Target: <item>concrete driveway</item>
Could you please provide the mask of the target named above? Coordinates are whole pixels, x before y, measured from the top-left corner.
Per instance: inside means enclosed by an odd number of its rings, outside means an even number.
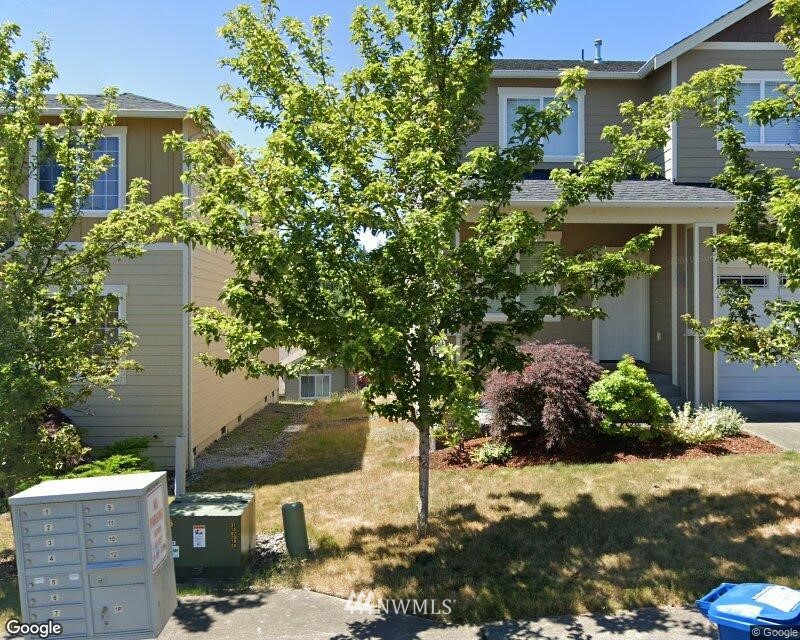
[[[800,401],[785,401],[757,402],[749,401],[747,402],[729,402],[723,403],[735,408],[747,418],[748,422],[745,427],[745,431],[769,441],[778,446],[788,450],[800,451]]]

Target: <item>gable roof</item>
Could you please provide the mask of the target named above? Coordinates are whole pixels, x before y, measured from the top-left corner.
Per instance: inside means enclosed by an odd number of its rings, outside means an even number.
[[[642,79],[655,70],[665,65],[758,10],[770,4],[774,0],[749,0],[645,62],[635,61],[606,61],[596,64],[591,61],[573,60],[507,59],[494,59],[495,68],[491,76],[501,78],[505,77],[552,78],[558,77],[563,69],[581,66],[589,70],[589,78],[600,79]]]
[[[183,118],[187,112],[187,108],[176,104],[157,100],[131,93],[120,93],[115,101],[117,108],[116,115],[120,117]],[[46,107],[42,115],[59,115],[63,110],[63,105],[59,102],[57,94],[46,94]],[[105,96],[98,94],[74,94],[83,99],[88,107],[101,108],[105,105],[106,100]]]

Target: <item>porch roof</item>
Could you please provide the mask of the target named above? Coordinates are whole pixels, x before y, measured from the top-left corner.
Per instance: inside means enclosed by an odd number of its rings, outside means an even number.
[[[651,206],[662,203],[666,206],[676,206],[695,207],[702,206],[733,207],[737,200],[728,192],[708,185],[676,184],[669,180],[660,179],[658,180],[628,180],[617,183],[614,188],[614,198],[605,202],[593,197],[588,204],[605,204],[622,206],[640,204],[647,204]],[[529,179],[520,183],[518,191],[512,195],[512,203],[540,204],[545,205],[551,204],[558,196],[559,190],[555,182],[548,179]]]

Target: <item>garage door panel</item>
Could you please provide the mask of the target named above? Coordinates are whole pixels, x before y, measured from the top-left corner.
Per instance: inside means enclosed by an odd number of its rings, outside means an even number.
[[[717,361],[717,379],[719,400],[732,401],[793,401],[800,400],[800,371],[790,363],[756,369],[750,363],[726,363],[724,354],[719,354]],[[750,276],[754,274],[767,274],[766,286],[753,289],[751,300],[755,310],[759,317],[758,324],[765,327],[770,321],[763,314],[764,301],[780,298],[792,300],[800,300],[800,292],[793,293],[780,286],[779,275],[756,269],[750,270],[741,265],[719,265],[719,276]],[[727,309],[721,308],[719,314],[724,315]]]

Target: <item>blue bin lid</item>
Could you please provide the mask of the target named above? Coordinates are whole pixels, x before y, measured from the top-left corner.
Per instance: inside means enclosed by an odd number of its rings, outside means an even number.
[[[753,625],[780,625],[789,626],[800,623],[800,591],[780,586],[762,583],[746,583],[731,587],[721,595],[710,603],[708,610],[708,618],[719,625],[744,629],[748,629]]]

